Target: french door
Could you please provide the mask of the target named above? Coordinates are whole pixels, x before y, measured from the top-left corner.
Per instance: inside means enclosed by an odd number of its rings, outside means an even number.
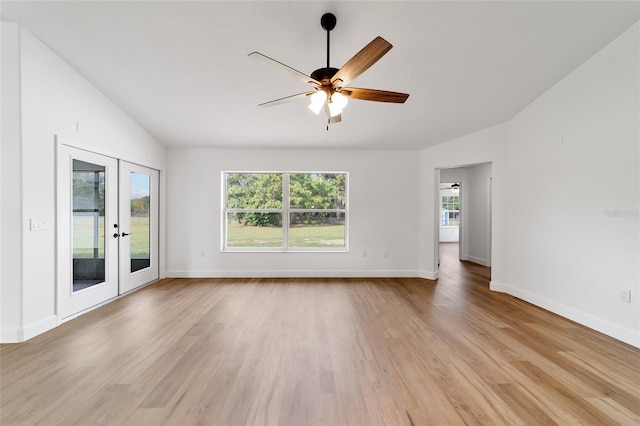
[[[125,293],[158,278],[158,189],[159,171],[123,161],[120,161],[119,174],[120,198],[119,196],[120,260],[119,274],[120,282],[120,293]]]
[[[158,171],[141,167],[106,156],[60,144],[58,148],[57,217],[57,252],[58,256],[57,287],[58,315],[60,319],[67,318],[158,278]]]

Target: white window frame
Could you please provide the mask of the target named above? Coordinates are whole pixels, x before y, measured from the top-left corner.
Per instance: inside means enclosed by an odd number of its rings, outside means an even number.
[[[221,171],[221,252],[228,252],[327,252],[334,253],[349,252],[349,173],[342,171],[227,171]],[[283,178],[282,187],[282,209],[228,209],[226,205],[227,195],[226,175],[235,173],[244,174],[281,174]],[[297,209],[289,207],[289,186],[291,174],[345,174],[345,194],[346,200],[344,209]],[[227,247],[227,217],[228,213],[277,213],[282,215],[282,247]],[[344,246],[334,248],[330,247],[289,247],[289,239],[290,213],[344,213]]]

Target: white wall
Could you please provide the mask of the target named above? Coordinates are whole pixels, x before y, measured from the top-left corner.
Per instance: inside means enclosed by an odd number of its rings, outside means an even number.
[[[2,32],[1,47],[2,58],[1,65],[1,115],[0,122],[1,128],[0,159],[0,254],[0,327],[4,330],[19,330],[21,326],[22,305],[21,292],[22,269],[16,266],[22,264],[21,213],[22,200],[20,167],[21,159],[20,134],[20,89],[19,46],[20,28],[15,24],[3,23],[1,27]],[[0,341],[5,341],[3,336]]]
[[[636,24],[565,78],[507,123],[423,150],[421,158],[423,181],[421,208],[426,211],[421,225],[422,269],[432,269],[433,222],[429,214],[429,203],[433,195],[433,170],[438,167],[488,161],[493,161],[492,289],[506,292],[636,346],[640,346],[640,220],[638,210],[640,203],[640,75],[639,56],[640,24]],[[618,288],[632,289],[631,304],[618,301]]]
[[[416,276],[418,272],[418,236],[416,232],[419,220],[418,191],[418,159],[415,152],[396,151],[270,150],[245,150],[183,149],[169,150],[168,161],[169,184],[168,235],[168,260],[167,275],[177,277],[284,276]],[[349,171],[349,253],[240,253],[220,252],[221,207],[221,171]],[[368,257],[362,257],[365,250]]]
[[[74,141],[91,150],[155,168],[164,172],[166,149],[52,51],[24,29],[18,29],[18,36],[9,40],[10,45],[6,52],[4,36],[2,56],[3,72],[6,66],[19,72],[19,96],[8,98],[2,93],[4,119],[5,102],[12,103],[7,107],[19,112],[20,130],[18,143],[14,134],[8,142],[12,145],[19,144],[21,156],[5,157],[5,142],[3,133],[3,161],[12,161],[19,170],[15,173],[20,179],[11,183],[13,191],[2,192],[3,206],[16,200],[15,192],[21,183],[20,215],[9,220],[2,219],[2,234],[16,228],[22,233],[17,239],[22,245],[22,260],[10,266],[12,275],[23,275],[17,281],[8,283],[4,281],[6,253],[3,246],[2,341],[20,341],[40,333],[57,325],[55,305],[55,135]],[[45,219],[49,225],[47,230],[35,232],[28,231],[30,218]],[[2,23],[3,33],[19,28],[10,23]],[[20,288],[21,298],[14,291]],[[3,182],[7,185],[3,167]]]
[[[640,289],[639,258],[640,229],[638,208],[640,204],[639,190],[640,110],[639,104],[640,76],[639,54],[640,24],[636,24],[555,86],[513,119],[508,125],[509,153],[509,184],[508,261],[510,268],[507,280],[493,283],[492,288],[508,292],[627,342],[640,346]],[[618,288],[632,289],[632,304],[618,301]]]

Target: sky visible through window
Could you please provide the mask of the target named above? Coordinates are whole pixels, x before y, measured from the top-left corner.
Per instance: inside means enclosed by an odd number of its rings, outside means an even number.
[[[131,173],[131,193],[130,198],[133,199],[143,198],[144,197],[149,196],[150,191],[149,176],[143,174],[135,173]]]

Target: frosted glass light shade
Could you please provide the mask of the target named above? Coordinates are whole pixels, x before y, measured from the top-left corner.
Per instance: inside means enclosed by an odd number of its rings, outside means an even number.
[[[332,95],[330,102],[328,103],[330,116],[334,117],[342,113],[344,108],[348,102],[348,98],[340,93],[337,92]]]
[[[311,97],[311,104],[307,107],[318,116],[323,107],[327,98],[326,92],[322,90],[317,90]]]

